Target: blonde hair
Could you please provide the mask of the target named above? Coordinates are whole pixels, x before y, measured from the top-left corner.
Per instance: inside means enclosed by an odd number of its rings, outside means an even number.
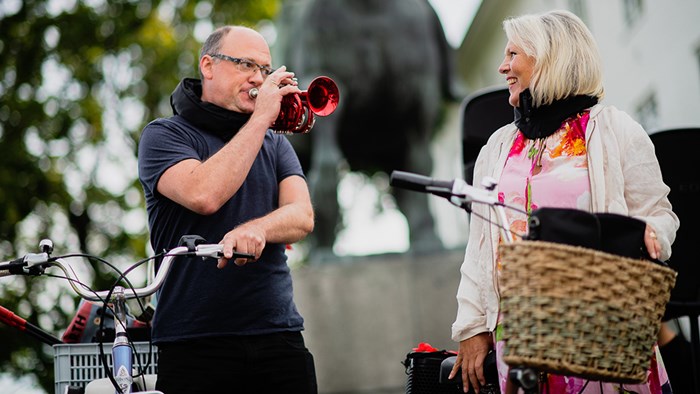
[[[568,11],[557,10],[538,15],[526,15],[506,19],[502,24],[509,41],[523,50],[525,54],[535,59],[530,88],[535,106],[550,104],[554,101],[576,95],[588,95],[602,99],[604,95],[602,80],[602,67],[597,45],[590,31],[580,18]]]

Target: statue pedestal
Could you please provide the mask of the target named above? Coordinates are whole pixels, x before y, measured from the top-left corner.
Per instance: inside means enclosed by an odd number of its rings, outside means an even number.
[[[463,247],[452,250],[422,254],[414,253],[377,255],[345,259],[340,262],[307,266],[293,271],[295,299],[298,308],[305,319],[305,338],[307,346],[314,356],[320,393],[342,392],[347,393],[360,392],[405,393],[406,373],[401,363],[409,352],[421,342],[427,342],[439,349],[457,350],[458,345],[450,339],[452,323],[456,315],[456,294],[460,276],[459,272],[464,252]]]

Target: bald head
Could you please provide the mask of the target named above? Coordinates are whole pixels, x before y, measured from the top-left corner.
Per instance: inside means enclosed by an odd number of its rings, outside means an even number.
[[[217,29],[209,35],[201,49],[199,58],[201,59],[205,54],[219,53],[224,39],[233,41],[244,40],[258,41],[267,47],[267,43],[263,37],[255,30],[247,27],[228,25]]]

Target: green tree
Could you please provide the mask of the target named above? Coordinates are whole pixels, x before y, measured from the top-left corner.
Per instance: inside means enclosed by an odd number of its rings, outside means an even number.
[[[7,260],[37,250],[39,239],[50,238],[55,242],[56,254],[79,251],[102,257],[122,268],[150,253],[143,197],[136,170],[136,148],[141,128],[151,119],[170,114],[169,95],[180,79],[187,76],[197,76],[197,58],[202,39],[216,26],[227,24],[251,25],[274,18],[280,0],[191,1],[187,0],[146,1],[126,0],[8,0],[0,3],[0,249],[0,260]],[[63,287],[55,288],[59,280],[16,277],[0,279],[0,304],[49,332],[60,336],[75,312],[77,298]],[[34,375],[41,386],[53,393],[53,354],[52,349],[0,323],[0,370],[19,376]],[[110,285],[116,276],[104,266],[90,261],[92,287],[103,289]]]

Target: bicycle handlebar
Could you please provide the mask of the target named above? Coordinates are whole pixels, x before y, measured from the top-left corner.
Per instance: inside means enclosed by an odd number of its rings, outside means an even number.
[[[392,171],[390,178],[390,186],[421,192],[433,194],[447,199],[454,205],[469,211],[469,207],[471,203],[480,203],[488,205],[494,212],[496,216],[499,228],[504,238],[508,243],[513,242],[514,238],[512,233],[506,229],[507,220],[504,209],[504,204],[499,201],[496,192],[497,183],[494,178],[484,177],[482,181],[482,188],[478,188],[469,184],[465,181],[461,179],[455,179],[451,181],[444,180],[440,180],[425,176],[401,171]]]
[[[72,288],[79,296],[88,301],[103,301],[111,292],[107,290],[94,292],[81,282],[71,267],[71,265],[60,257],[55,258],[51,257],[48,252],[26,254],[24,257],[0,264],[0,277],[10,275],[42,275],[46,267],[53,266],[58,267],[67,277]],[[156,275],[150,284],[142,288],[125,288],[125,297],[128,299],[144,297],[155,293],[164,281],[171,267],[175,257],[187,255],[205,258],[220,258],[223,254],[223,244],[200,244],[193,247],[182,246],[175,247],[166,253]],[[232,258],[254,258],[253,255],[235,252]]]
[[[400,171],[393,171],[390,178],[390,185],[396,187],[419,192],[436,194],[445,197],[450,196],[454,185],[455,181],[450,181],[438,180],[426,176]]]

